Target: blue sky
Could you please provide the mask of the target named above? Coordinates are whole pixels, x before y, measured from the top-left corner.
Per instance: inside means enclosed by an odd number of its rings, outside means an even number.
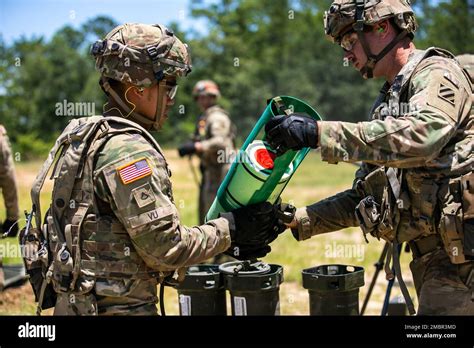
[[[193,29],[201,33],[207,33],[207,25],[204,19],[197,20],[190,17],[189,7],[192,0],[0,0],[0,34],[8,45],[23,35],[29,38],[33,36],[44,36],[49,39],[54,32],[65,25],[70,25],[77,28],[88,19],[100,15],[107,15],[113,18],[119,23],[129,22],[158,23],[168,24],[173,21],[179,22],[182,30]],[[193,0],[203,3],[214,3],[218,0]],[[430,0],[435,4],[445,0]]]
[[[49,39],[55,31],[65,25],[70,25],[77,28],[88,19],[100,15],[107,15],[113,18],[119,23],[127,22],[160,23],[168,24],[172,21],[180,22],[181,29],[192,28],[200,32],[206,32],[206,24],[204,20],[196,20],[190,18],[189,8],[190,0],[67,0],[0,0],[0,33],[8,45],[23,35],[27,37],[38,36],[44,36]]]

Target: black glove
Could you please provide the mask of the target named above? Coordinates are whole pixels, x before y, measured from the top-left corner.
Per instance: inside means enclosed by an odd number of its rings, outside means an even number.
[[[14,220],[6,219],[3,224],[2,227],[3,233],[7,233],[8,232],[7,236],[10,237],[16,237],[18,233],[18,224],[16,220]]]
[[[290,149],[295,150],[299,150],[306,147],[317,148],[318,129],[316,120],[308,116],[294,113],[288,116],[280,115],[274,117],[269,120],[265,126],[266,142],[277,151],[277,155],[281,155]]]
[[[179,156],[182,157],[196,153],[195,143],[193,141],[189,141],[178,147]]]
[[[254,259],[263,257],[271,251],[269,244],[275,240],[286,228],[280,219],[279,204],[274,205],[268,202],[264,202],[240,208],[232,211],[235,223],[235,229],[231,229],[231,238],[232,242],[230,248],[224,253],[237,259],[242,260]]]
[[[231,239],[234,244],[240,246],[246,245],[258,248],[269,244],[277,238],[279,234],[286,229],[285,225],[280,221],[277,215],[277,210],[280,205],[274,205],[268,202],[264,202],[243,207],[232,211],[235,223],[235,229],[231,229]]]

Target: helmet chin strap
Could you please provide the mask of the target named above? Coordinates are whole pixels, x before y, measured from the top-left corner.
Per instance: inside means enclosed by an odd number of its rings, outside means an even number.
[[[371,53],[370,48],[366,39],[365,34],[361,29],[357,30],[356,31],[359,39],[362,45],[364,51],[367,57],[367,60],[360,72],[363,77],[367,79],[373,78],[373,72],[375,68],[376,63],[382,59],[392,48],[406,36],[409,34],[406,30],[402,30],[380,53],[376,55]]]
[[[161,80],[158,85],[158,94],[156,111],[155,116],[152,127],[156,130],[160,130],[162,124],[165,120],[165,116],[167,100],[167,95],[166,84],[165,80]]]
[[[129,118],[139,123],[144,128],[148,130],[155,129],[153,130],[158,130],[161,128],[160,121],[164,118],[166,109],[166,100],[163,99],[166,95],[165,81],[163,80],[159,82],[157,105],[155,116],[153,120],[135,111],[126,103],[122,99],[117,93],[110,85],[106,78],[101,78],[100,85],[106,94],[110,95],[112,98],[120,107],[126,114],[128,116],[120,115],[125,118]]]

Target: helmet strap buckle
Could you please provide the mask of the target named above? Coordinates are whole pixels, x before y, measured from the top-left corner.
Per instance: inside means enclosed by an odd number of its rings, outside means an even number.
[[[147,52],[151,59],[154,63],[157,61],[158,57],[158,52],[156,46],[148,46],[146,49]]]
[[[154,73],[155,78],[159,83],[162,79],[163,81],[164,75],[163,70],[160,70]]]

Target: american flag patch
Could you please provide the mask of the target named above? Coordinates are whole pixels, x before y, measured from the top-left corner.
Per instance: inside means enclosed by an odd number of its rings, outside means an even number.
[[[150,175],[152,172],[150,167],[146,159],[143,158],[127,164],[118,168],[117,167],[118,172],[123,184],[128,184],[146,176]]]

